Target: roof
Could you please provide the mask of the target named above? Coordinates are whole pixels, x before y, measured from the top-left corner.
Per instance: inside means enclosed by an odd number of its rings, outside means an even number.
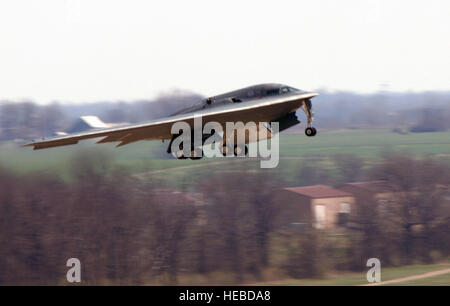
[[[322,198],[345,197],[353,196],[350,193],[340,190],[324,185],[315,185],[311,186],[297,187],[284,188],[284,190],[290,191],[299,194],[312,198]]]
[[[392,186],[388,181],[378,180],[379,181],[375,181],[355,182],[347,183],[341,186],[342,187],[349,186],[363,189],[367,191],[374,192],[390,192],[394,191]]]

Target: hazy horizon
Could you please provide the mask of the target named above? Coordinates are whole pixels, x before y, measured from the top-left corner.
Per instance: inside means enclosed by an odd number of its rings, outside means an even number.
[[[450,47],[450,3],[446,1],[359,1],[355,0],[302,2],[296,1],[229,1],[225,3],[208,1],[167,1],[155,4],[142,1],[70,0],[66,1],[46,0],[30,3],[21,0],[1,2],[0,7],[0,100],[31,100],[44,105],[53,101],[76,103],[150,99],[174,89],[181,89],[208,96],[259,83],[271,82],[284,83],[307,90],[348,91],[359,93],[374,93],[380,91],[404,92],[449,91]]]

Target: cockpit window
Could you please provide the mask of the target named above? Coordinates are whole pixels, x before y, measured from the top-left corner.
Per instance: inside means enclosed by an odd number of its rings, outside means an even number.
[[[266,95],[273,95],[281,93],[279,92],[281,91],[277,88],[275,89],[269,89],[266,91]]]
[[[292,87],[286,86],[287,87],[282,87],[280,90],[280,94],[283,94],[291,92],[297,92],[301,91],[297,89]]]

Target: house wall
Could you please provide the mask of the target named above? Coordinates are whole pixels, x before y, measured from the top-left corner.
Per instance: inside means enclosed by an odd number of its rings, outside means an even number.
[[[337,226],[338,224],[339,213],[341,213],[342,203],[348,203],[350,207],[350,215],[354,208],[355,202],[353,197],[349,196],[348,197],[326,198],[322,198],[312,199],[310,211],[312,211],[313,215],[315,221],[317,220],[316,211],[317,213],[316,205],[325,205],[325,221],[324,228],[329,228]],[[317,227],[318,223],[314,222]]]
[[[298,225],[298,224],[317,225],[316,208],[317,205],[325,205],[325,219],[324,228],[331,228],[337,225],[342,203],[348,203],[350,207],[350,215],[354,208],[355,202],[353,196],[332,198],[322,198],[314,199],[286,190],[281,190],[276,192],[275,199],[279,206],[280,210],[276,221],[277,227],[281,227],[283,228]]]

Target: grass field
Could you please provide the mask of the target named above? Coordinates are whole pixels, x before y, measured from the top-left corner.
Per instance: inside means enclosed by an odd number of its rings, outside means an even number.
[[[325,279],[288,280],[264,283],[264,285],[274,285],[297,286],[350,286],[367,284],[366,276],[366,272],[361,272],[359,273],[349,273],[332,277]],[[431,265],[416,265],[392,268],[381,268],[381,280],[384,281],[422,274],[433,271],[448,269],[450,266],[449,264],[435,264]],[[403,286],[410,285],[443,285],[450,286],[450,273],[442,275],[428,278],[426,278],[390,284],[388,285],[399,285]]]
[[[192,170],[197,172],[205,168],[196,166],[208,164],[207,171],[221,171],[225,169],[229,171],[242,166],[243,162],[247,168],[259,171],[259,161],[249,160],[238,162],[234,159],[216,158],[197,161],[172,159],[164,152],[168,142],[163,144],[158,141],[142,141],[115,149],[114,144],[96,144],[89,140],[74,146],[69,146],[36,151],[13,143],[6,143],[0,144],[0,165],[18,173],[28,173],[32,172],[64,174],[70,166],[70,162],[74,155],[83,150],[92,150],[93,154],[103,154],[112,160],[114,164],[123,168],[130,173],[139,173],[162,169],[174,168],[174,174],[177,175],[176,168],[180,167],[180,172],[186,173],[189,166],[194,166]],[[299,161],[307,159],[324,160],[331,155],[340,154],[353,154],[362,158],[368,162],[374,162],[383,151],[395,151],[414,156],[434,156],[440,159],[450,160],[450,132],[422,133],[413,133],[405,135],[396,134],[384,129],[371,130],[348,130],[326,131],[321,132],[315,137],[309,138],[302,134],[286,133],[280,135],[280,163],[276,170],[264,170],[280,172],[289,177],[293,169],[297,168]]]

